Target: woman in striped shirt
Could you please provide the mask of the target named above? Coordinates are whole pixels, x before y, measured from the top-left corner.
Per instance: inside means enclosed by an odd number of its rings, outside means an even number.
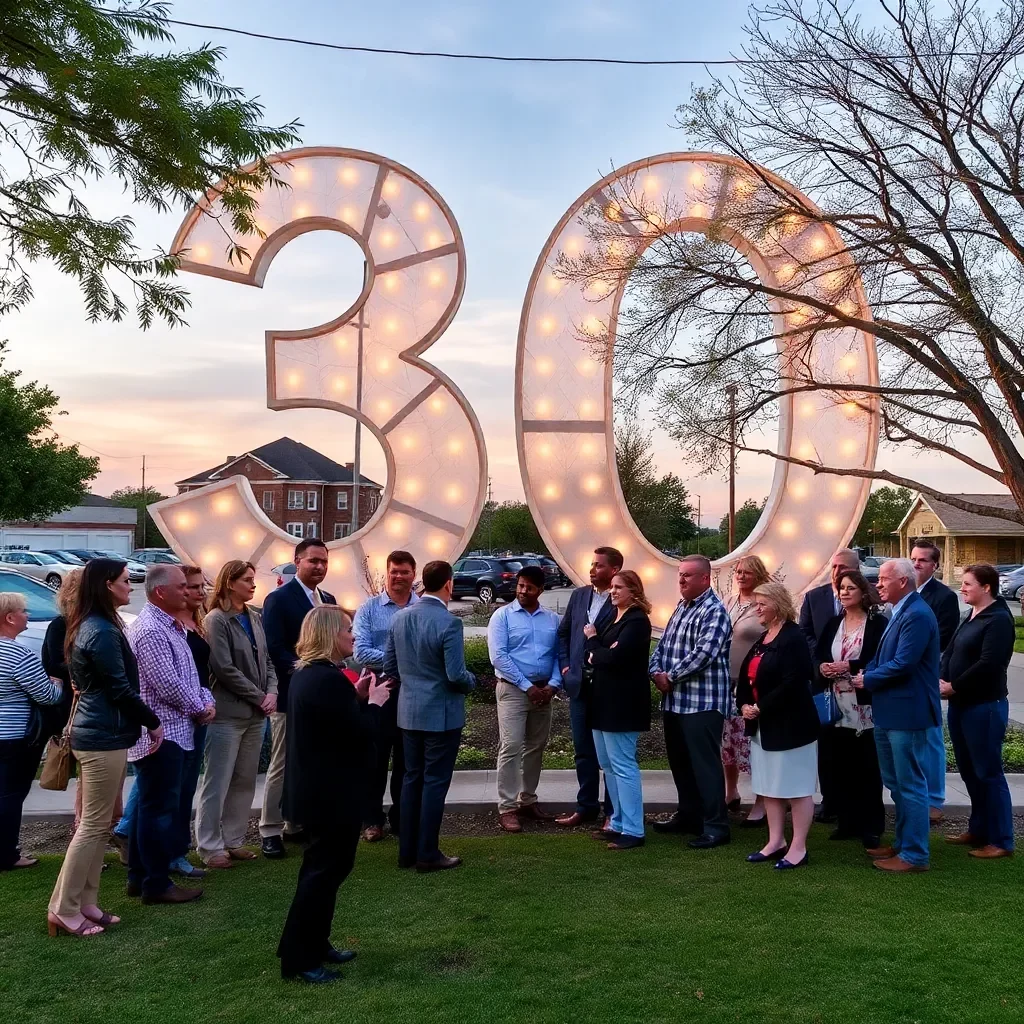
[[[40,760],[45,737],[30,738],[33,705],[55,705],[61,700],[62,687],[59,681],[49,678],[37,654],[17,642],[16,637],[28,627],[28,613],[24,595],[13,592],[0,592],[0,870],[31,867],[38,863],[35,858],[22,856],[18,844],[23,806]]]

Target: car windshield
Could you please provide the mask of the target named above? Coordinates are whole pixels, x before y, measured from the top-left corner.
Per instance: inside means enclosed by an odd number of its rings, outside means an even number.
[[[84,564],[83,560],[69,551],[54,552],[55,556],[65,561],[67,564],[78,565]]]
[[[516,572],[523,568],[523,562],[516,560],[507,560],[502,562],[502,565],[509,571]]]
[[[56,618],[58,614],[54,592],[44,585],[10,572],[0,571],[0,591],[21,593],[25,596],[30,621],[42,621]]]
[[[33,557],[37,559],[40,564],[60,564],[57,559],[48,554],[40,553],[33,553]]]

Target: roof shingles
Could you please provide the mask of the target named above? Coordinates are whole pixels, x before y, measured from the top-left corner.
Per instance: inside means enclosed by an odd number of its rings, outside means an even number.
[[[1009,520],[980,515],[962,510],[930,496],[921,496],[951,534],[967,534],[976,533],[990,535],[1019,536],[1024,534],[1024,526]],[[1016,503],[1010,494],[959,494],[954,496],[972,502],[1007,509],[1017,509]]]

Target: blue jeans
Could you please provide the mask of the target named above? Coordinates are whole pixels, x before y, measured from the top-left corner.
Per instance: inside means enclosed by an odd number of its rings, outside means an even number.
[[[578,782],[577,811],[584,819],[593,820],[598,816],[602,806],[600,799],[600,766],[594,740],[594,730],[587,724],[587,704],[583,697],[570,698],[570,722],[574,749],[576,774]],[[611,818],[613,814],[613,801],[606,782],[603,807],[606,818]]]
[[[617,732],[593,730],[593,737],[599,762],[605,774],[606,786],[614,808],[610,823],[612,830],[627,836],[641,837],[645,835],[641,774],[636,757],[639,732]]]
[[[402,730],[405,754],[405,773],[402,786],[399,843],[399,860],[401,864],[430,863],[440,859],[439,836],[446,798],[451,782],[461,737],[461,729],[436,732]]]
[[[926,866],[929,862],[929,815],[927,767],[931,750],[927,729],[915,730],[899,730],[883,729],[876,726],[874,731],[880,770],[884,785],[891,793],[895,806],[895,834],[893,848],[901,859],[914,866]]]
[[[169,873],[175,843],[185,751],[175,743],[165,740],[156,751],[135,763],[136,777],[135,789],[139,794],[130,841],[128,875],[129,881],[140,885],[144,894],[157,895],[167,890],[172,884]]]
[[[136,773],[127,800],[124,805],[121,817],[116,827],[113,829],[114,833],[129,841],[136,818],[139,798],[138,777]]]
[[[1009,790],[1002,766],[1002,748],[1008,721],[1008,699],[1004,699],[962,707],[955,701],[949,701],[948,714],[949,730],[959,771],[971,799],[971,812],[967,831],[980,842],[1014,850],[1012,806]]]
[[[930,807],[941,808],[945,801],[946,754],[942,724],[927,730],[928,752],[927,771],[928,800]]]
[[[191,846],[192,834],[192,812],[205,746],[207,726],[195,726],[193,750],[184,752],[179,808],[174,828],[171,847],[172,861],[186,857]]]

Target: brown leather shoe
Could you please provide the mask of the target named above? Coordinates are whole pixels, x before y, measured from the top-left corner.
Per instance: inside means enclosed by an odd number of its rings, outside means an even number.
[[[249,861],[257,859],[257,855],[252,851],[242,846],[237,848],[230,848],[226,851],[228,855],[232,860],[245,861]]]
[[[149,894],[143,893],[142,900],[143,905],[162,904],[174,904],[190,902],[201,897],[203,893],[202,889],[183,888],[172,884],[169,888],[158,894]]]
[[[533,803],[519,808],[517,814],[522,818],[526,818],[539,821],[551,821],[555,819],[555,815],[549,813],[541,809],[538,803]]]
[[[232,860],[228,854],[225,852],[214,855],[205,865],[208,869],[230,869],[233,865]]]
[[[952,845],[968,845],[976,848],[985,845],[982,841],[968,832],[966,832],[956,835],[949,835],[945,837],[945,843]]]
[[[875,860],[886,859],[890,859],[896,856],[896,852],[892,846],[885,846],[874,848],[866,848],[865,853],[871,858]]]
[[[942,810],[938,808],[932,807],[929,810],[929,821],[930,825],[936,825],[940,823],[944,820],[944,815]]]
[[[422,873],[446,870],[456,868],[462,864],[461,858],[454,856],[449,857],[442,854],[438,860],[427,862],[417,862],[415,866],[417,872]]]
[[[372,826],[365,829],[362,834],[362,840],[372,843],[381,841],[384,837],[384,832],[382,827],[378,826]]]
[[[563,827],[576,827],[587,823],[587,819],[577,811],[572,813],[554,818],[556,824]]]
[[[913,865],[905,861],[898,856],[895,856],[887,858],[875,860],[873,866],[878,869],[894,873],[922,873],[929,870],[929,865]]]
[[[969,851],[969,856],[980,859],[995,859],[1013,856],[1013,851],[992,844],[988,844],[980,848]]]
[[[499,824],[504,831],[512,833],[518,833],[523,831],[518,815],[516,811],[506,811],[499,814]]]

